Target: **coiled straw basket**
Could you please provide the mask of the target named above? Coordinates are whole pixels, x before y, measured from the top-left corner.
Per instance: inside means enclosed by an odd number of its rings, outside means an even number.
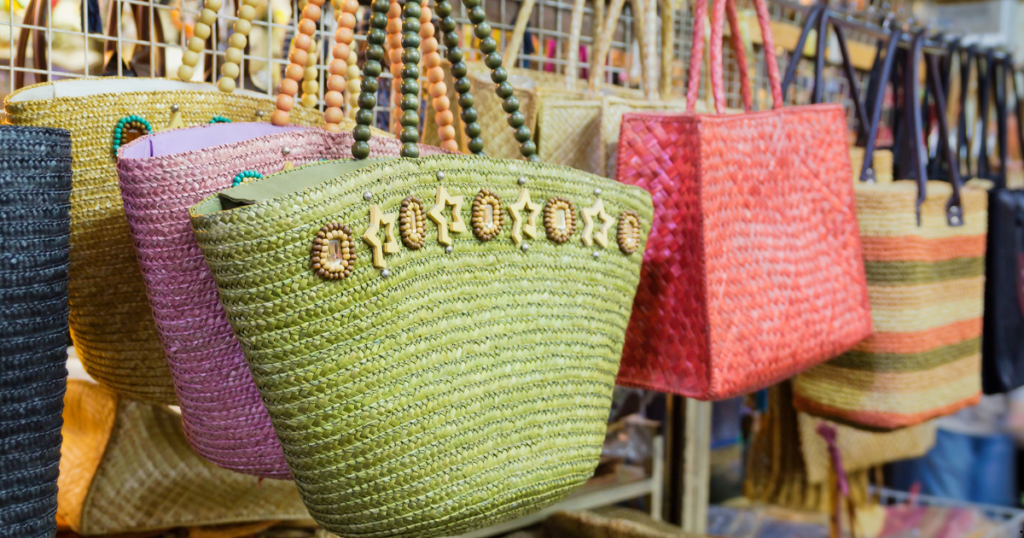
[[[132,245],[117,183],[115,138],[122,120],[143,118],[151,131],[178,125],[189,126],[207,124],[217,115],[234,121],[268,121],[275,104],[269,96],[248,92],[222,93],[213,84],[179,82],[165,79],[109,78],[71,79],[26,87],[9,95],[4,102],[10,124],[67,128],[72,134],[73,178],[69,297],[71,336],[87,371],[96,381],[132,399],[173,405],[177,403],[170,374],[147,300],[143,281]],[[297,123],[312,125],[321,121],[319,112],[297,108],[293,116]]]
[[[0,126],[0,305],[0,536],[49,537],[56,532],[57,478],[61,446],[61,416],[65,383],[68,336],[67,278],[70,225],[71,143],[67,130]]]

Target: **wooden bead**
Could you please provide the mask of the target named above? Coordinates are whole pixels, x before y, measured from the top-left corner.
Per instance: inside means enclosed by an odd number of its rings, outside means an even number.
[[[338,124],[344,120],[344,113],[340,108],[336,107],[332,107],[325,110],[324,115],[325,122]]]
[[[344,12],[349,13],[355,14],[358,10],[359,7],[358,0],[344,0],[342,8]]]
[[[228,44],[232,47],[240,49],[240,50],[245,48],[247,41],[247,37],[240,33],[233,33],[229,39]]]
[[[441,58],[440,54],[436,53],[432,53],[423,56],[424,64],[427,69],[435,68],[440,67],[441,63]]]
[[[179,67],[177,73],[178,79],[182,81],[189,81],[192,79],[194,72],[193,66],[184,65],[184,64]]]
[[[351,28],[339,27],[335,33],[335,39],[338,43],[342,43],[351,44],[354,38],[354,33]]]
[[[319,7],[324,5],[325,1],[323,0],[308,0],[309,2],[310,3]]]
[[[292,48],[289,55],[289,59],[292,63],[302,67],[304,73],[304,67],[308,60],[308,53],[304,50],[296,48]]]
[[[221,77],[219,80],[217,85],[220,90],[225,93],[230,93],[234,91],[235,87],[235,83],[234,79],[225,77]]]
[[[255,8],[259,7],[261,0],[243,0],[243,5]]]
[[[345,74],[348,69],[348,64],[343,60],[335,58],[331,61],[328,68],[330,75],[341,75]]]
[[[319,78],[319,74],[316,65],[316,59],[314,55],[310,53],[310,62],[308,62],[306,67],[304,70],[303,80],[315,80]]]
[[[304,72],[304,66],[293,63],[287,66],[285,70],[285,76],[290,79],[297,81],[302,79]]]
[[[402,64],[402,57],[403,49],[400,47],[394,47],[389,49],[389,64],[391,67],[391,71],[392,75],[400,76],[400,72]],[[398,72],[395,71],[395,66],[398,66]]]
[[[199,60],[199,56],[197,52],[191,50],[187,50],[183,52],[182,59],[182,64],[188,66],[193,67],[197,65]]]
[[[443,111],[450,110],[450,102],[446,94],[441,96],[433,99],[432,101],[432,105],[435,111],[439,112]]]
[[[351,13],[345,12],[340,15],[338,21],[338,25],[343,28],[354,29],[356,26],[356,17]]]
[[[208,27],[212,27],[212,26],[217,20],[217,14],[215,10],[208,9],[204,9],[200,14],[198,22],[204,24]]]
[[[302,13],[302,17],[309,20],[318,21],[321,19],[322,12],[321,8],[315,4],[309,3],[303,8]]]
[[[316,24],[313,20],[304,19],[299,22],[298,28],[299,32],[307,35],[312,36],[315,32],[316,28]]]
[[[442,140],[439,146],[440,147],[445,150],[453,152],[458,152],[459,150],[458,143],[452,138],[450,139],[446,139]]]
[[[454,126],[450,125],[446,125],[444,126],[439,126],[439,135],[442,140],[447,140],[455,138],[455,130]]]
[[[447,88],[445,82],[438,82],[431,85],[429,89],[431,97],[436,98],[443,96],[447,94]]]
[[[230,47],[225,51],[225,61],[237,64],[241,64],[243,54],[241,49]]]
[[[289,119],[289,115],[287,112],[280,110],[275,110],[272,114],[271,119],[271,123],[278,126],[283,126],[288,124]]]
[[[205,47],[205,41],[197,37],[194,36],[188,40],[187,45],[187,49],[193,52],[198,53],[203,51]]]
[[[340,133],[342,131],[341,126],[337,123],[325,123],[324,129],[330,132],[336,133]]]
[[[360,79],[348,79],[346,83],[346,90],[351,94],[358,94],[361,89]]]
[[[428,21],[425,23],[421,22],[421,29],[420,34],[421,38],[433,38],[435,34],[435,29],[433,24]],[[426,10],[423,11],[426,12]]]
[[[387,13],[387,17],[390,19],[396,18],[400,20],[402,16],[402,7],[396,0],[391,0],[389,6],[389,10]]]
[[[292,96],[296,95],[298,88],[298,82],[289,78],[283,78],[280,84],[280,93]]]
[[[207,39],[211,33],[211,27],[205,24],[198,22],[194,26],[193,32],[194,36],[199,38],[203,40]]]
[[[301,102],[302,106],[308,109],[311,109],[317,106],[318,100],[316,93],[310,93],[303,96]]]
[[[255,7],[248,5],[242,5],[238,10],[238,17],[247,21],[253,21],[256,15]]]
[[[427,74],[428,81],[433,84],[439,83],[443,81],[444,77],[444,70],[437,68],[431,68],[433,69],[428,69]]]
[[[279,93],[276,99],[276,105],[278,110],[281,110],[286,112],[290,112],[293,108],[294,100],[292,96],[283,93]]]
[[[311,80],[305,80],[302,85],[302,90],[304,94],[318,94],[319,90],[319,84],[317,80],[313,79]]]
[[[234,22],[233,28],[235,32],[240,33],[247,36],[250,32],[251,28],[251,23],[244,19],[240,19]]]
[[[346,78],[351,81],[354,80],[358,80],[361,76],[361,72],[356,64],[349,63],[348,68],[345,74]]]
[[[339,91],[327,91],[324,97],[325,105],[328,107],[341,108],[344,104],[344,98],[343,94]]]
[[[338,75],[330,75],[327,79],[327,88],[328,92],[344,92],[346,88],[346,81],[344,76]]]
[[[340,42],[336,44],[332,50],[332,54],[333,58],[337,59],[346,60],[350,53],[350,48],[348,44],[342,43]]]
[[[441,126],[453,125],[454,121],[454,116],[452,110],[445,110],[443,111],[436,111],[435,120],[438,125]]]
[[[222,76],[234,79],[238,77],[240,72],[239,65],[234,63],[226,62],[221,65],[221,72]]]
[[[437,38],[429,37],[422,40],[421,45],[421,51],[425,54],[436,52],[438,48],[438,43],[436,39]]]
[[[222,6],[222,0],[208,0],[204,2],[204,9],[208,9],[215,12],[219,11]]]
[[[294,47],[307,51],[309,50],[312,43],[312,38],[304,34],[297,34],[294,39]]]

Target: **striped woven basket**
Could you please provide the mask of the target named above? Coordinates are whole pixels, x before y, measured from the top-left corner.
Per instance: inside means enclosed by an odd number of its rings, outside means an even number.
[[[987,191],[970,185],[961,190],[965,224],[956,228],[947,224],[946,206],[953,189],[947,182],[928,181],[927,197],[921,209],[921,227],[917,226],[913,207],[918,188],[914,181],[900,180],[888,185],[859,183],[856,187],[857,206],[875,333],[847,354],[798,376],[794,383],[795,405],[802,411],[878,428],[894,428],[911,425],[950,413],[977,402],[980,394],[980,361],[987,213]]]
[[[71,140],[66,130],[4,126],[0,128],[0,298],[0,536],[27,538],[54,536],[57,498],[57,478],[61,444],[61,416],[67,371],[68,316],[67,295],[71,178]]]

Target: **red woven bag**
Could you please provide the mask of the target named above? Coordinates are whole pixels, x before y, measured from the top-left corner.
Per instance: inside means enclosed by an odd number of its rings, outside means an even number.
[[[740,36],[733,0],[714,0],[711,20],[711,78],[717,115],[695,115],[703,45],[703,23],[695,24],[686,113],[634,113],[624,116],[619,142],[618,180],[648,189],[653,195],[656,210],[617,383],[708,400],[726,398],[764,388],[844,352],[871,333],[871,319],[851,179],[845,115],[839,104],[784,107],[775,54],[765,54],[774,107],[771,111],[753,112],[743,46],[735,46],[746,114],[724,115],[722,72],[723,13],[727,10],[733,37]],[[766,51],[775,51],[765,0],[754,0]],[[705,0],[697,0],[694,20],[702,22],[706,9]]]

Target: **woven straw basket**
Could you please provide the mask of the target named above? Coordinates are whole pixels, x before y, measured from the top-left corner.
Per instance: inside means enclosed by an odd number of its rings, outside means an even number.
[[[30,538],[54,536],[62,406],[67,374],[67,286],[70,221],[71,165],[71,141],[65,130],[0,126],[0,236],[0,535]]]
[[[58,513],[77,534],[98,535],[251,521],[309,519],[293,483],[285,481],[265,481],[224,470],[202,460],[189,449],[182,430],[180,417],[168,408],[120,398],[108,389],[86,381],[70,380],[64,400],[63,445],[58,483]]]
[[[155,326],[125,218],[117,183],[114,135],[120,121],[133,115],[143,117],[153,129],[164,129],[177,117],[186,126],[207,124],[217,115],[237,122],[269,120],[275,104],[271,97],[250,92],[221,93],[214,85],[157,79],[110,78],[65,80],[23,88],[6,97],[5,105],[8,121],[12,124],[68,128],[72,135],[73,179],[69,297],[72,338],[91,377],[123,395],[137,400],[171,404],[177,403],[171,378]],[[322,120],[318,111],[297,108],[293,114],[294,122],[313,126]]]
[[[917,424],[976,403],[980,394],[980,363],[987,214],[987,191],[969,185],[962,190],[964,225],[948,226],[946,206],[953,189],[947,182],[928,181],[926,199],[921,208],[921,226],[917,225],[914,208],[918,185],[913,181],[900,180],[888,185],[859,183],[856,187],[857,207],[875,333],[846,354],[797,377],[794,383],[795,405],[802,411],[877,428],[895,428]]]
[[[649,193],[564,167],[463,156],[437,156],[428,158],[309,165],[236,187],[191,209],[196,238],[217,281],[218,290],[310,512],[323,527],[342,536],[445,536],[506,520],[561,499],[591,476],[600,456],[616,373],[651,216]],[[546,201],[576,208],[561,214],[577,227],[567,233],[539,214]],[[343,262],[326,278],[319,275],[311,254]],[[320,234],[334,234],[341,259],[314,245]],[[494,220],[485,228],[482,200],[487,198]],[[616,248],[616,232],[623,238],[628,255]],[[402,217],[392,231],[383,218]],[[385,264],[374,267],[373,249]],[[545,239],[545,230],[567,242]]]
[[[244,123],[224,123],[148,135],[119,150],[118,171],[125,210],[156,324],[172,372],[188,440],[196,453],[225,468],[268,478],[287,478],[291,476],[269,418],[222,307],[213,278],[193,237],[187,208],[220,190],[228,189],[245,175],[272,174],[288,164],[298,165],[328,159],[351,158],[351,122],[338,134],[319,129]],[[372,145],[375,157],[397,157],[402,143],[392,138],[375,138]],[[440,148],[420,146],[423,155],[440,153]]]

